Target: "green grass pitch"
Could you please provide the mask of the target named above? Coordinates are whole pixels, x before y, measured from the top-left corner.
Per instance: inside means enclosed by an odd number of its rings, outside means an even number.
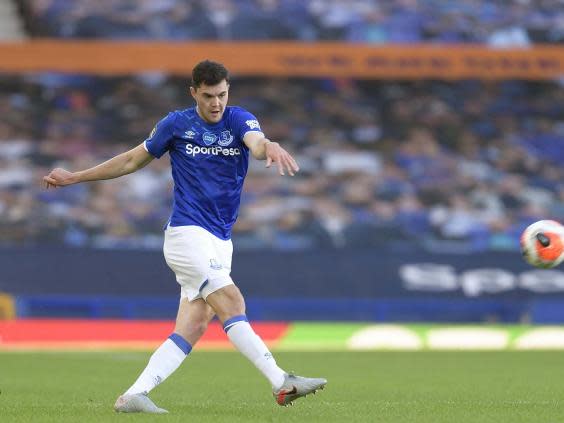
[[[284,408],[275,404],[267,383],[249,363],[236,352],[195,351],[184,363],[182,367],[150,395],[156,403],[170,411],[168,415],[152,415],[116,414],[112,409],[115,398],[136,378],[150,356],[150,352],[82,352],[0,353],[0,422],[201,422],[402,422],[432,423],[529,422],[535,423],[564,421],[564,352],[279,352],[275,355],[280,365],[299,374],[327,377],[329,383],[324,391],[296,402],[295,406]]]

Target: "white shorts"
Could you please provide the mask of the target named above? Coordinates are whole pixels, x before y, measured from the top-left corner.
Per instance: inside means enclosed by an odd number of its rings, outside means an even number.
[[[222,240],[201,227],[195,226],[182,226],[176,227],[166,226],[163,252],[168,266],[172,269],[181,288],[181,298],[186,298],[190,301],[200,298],[206,299],[208,295],[227,285],[234,284],[230,276],[233,247],[231,240]]]

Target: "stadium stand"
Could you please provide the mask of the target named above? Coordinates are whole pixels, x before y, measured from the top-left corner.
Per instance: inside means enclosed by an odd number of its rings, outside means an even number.
[[[30,32],[35,37],[130,39],[211,40],[288,40],[315,41],[338,40],[363,43],[481,43],[499,47],[516,46],[527,46],[534,43],[561,43],[564,39],[564,8],[559,0],[510,0],[506,1],[484,0],[462,0],[454,3],[436,0],[203,0],[174,1],[170,0],[106,0],[93,2],[86,0],[19,0]]]
[[[27,37],[24,26],[24,20],[19,12],[17,3],[11,0],[0,2],[0,41],[10,41],[21,40]]]
[[[518,255],[518,235],[529,222],[564,216],[564,142],[561,44],[564,38],[564,8],[560,0],[462,0],[455,2],[423,0],[11,0],[18,4],[31,43],[4,43],[0,65],[0,238],[1,290],[13,296],[18,317],[171,318],[178,289],[162,257],[162,227],[170,212],[171,184],[168,159],[156,160],[140,172],[115,180],[44,191],[38,182],[54,165],[77,169],[92,165],[143,142],[155,123],[171,109],[190,107],[186,78],[197,57],[224,61],[234,75],[230,103],[245,106],[258,116],[266,133],[295,153],[303,171],[294,179],[279,178],[253,161],[234,236],[236,248],[233,275],[248,295],[251,319],[286,320],[290,309],[295,319],[387,321],[511,322],[562,323],[564,276],[559,270],[541,272],[530,268]]]
[[[285,250],[371,246],[396,243],[407,247],[436,251],[517,250],[519,232],[535,219],[561,216],[564,210],[563,138],[561,117],[564,113],[564,92],[558,82],[505,81],[501,82],[386,82],[339,79],[237,79],[232,86],[231,103],[244,105],[260,116],[264,130],[296,153],[303,172],[291,182],[265,171],[259,162],[253,162],[234,237],[240,250],[271,248]],[[155,160],[148,168],[120,180],[76,186],[64,190],[41,191],[36,181],[54,164],[74,169],[91,165],[142,142],[155,124],[169,109],[189,107],[185,79],[161,74],[147,74],[128,77],[104,77],[42,73],[23,76],[3,76],[0,80],[0,185],[1,244],[8,245],[56,244],[81,247],[161,249],[163,224],[169,213],[171,186],[168,160]]]

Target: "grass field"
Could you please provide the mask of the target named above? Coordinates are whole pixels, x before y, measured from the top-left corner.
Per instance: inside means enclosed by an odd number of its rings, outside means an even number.
[[[114,400],[133,380],[144,366],[150,354],[137,352],[25,353],[0,353],[0,422],[154,422],[383,422],[454,423],[505,422],[564,422],[564,352],[351,352],[311,353],[281,352],[276,355],[280,365],[299,374],[328,377],[328,387],[317,395],[298,400],[294,407],[283,408],[274,403],[267,384],[254,368],[235,352],[209,352],[195,351],[184,365],[151,395],[157,404],[169,410],[169,415],[127,415],[114,413],[112,407]]]

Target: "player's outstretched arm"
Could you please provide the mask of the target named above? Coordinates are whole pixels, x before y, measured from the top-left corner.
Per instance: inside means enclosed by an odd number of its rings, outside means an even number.
[[[146,151],[143,144],[134,148],[94,167],[82,171],[74,172],[70,172],[64,169],[58,168],[53,169],[47,176],[43,177],[43,183],[45,188],[61,187],[82,182],[110,179],[116,178],[136,171],[147,165],[154,157]]]
[[[249,132],[245,135],[243,140],[251,152],[253,157],[259,160],[266,160],[266,168],[270,167],[273,162],[277,165],[280,175],[285,175],[285,170],[292,176],[299,171],[299,166],[293,157],[283,148],[276,142],[273,142],[267,139],[260,132]]]

